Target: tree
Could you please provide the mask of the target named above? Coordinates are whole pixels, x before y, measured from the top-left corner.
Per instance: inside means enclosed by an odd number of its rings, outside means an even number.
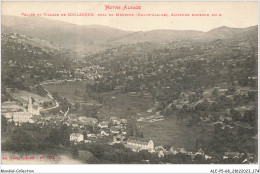
[[[175,104],[171,104],[171,108],[172,110],[176,110],[177,108]]]
[[[33,104],[35,101],[35,100],[32,96],[31,99]]]
[[[163,146],[165,148],[163,149],[169,150],[171,147],[171,145],[167,144]]]
[[[244,113],[244,117],[243,117],[242,121],[245,122],[249,123],[251,126],[255,126],[257,123],[257,113],[256,109],[252,110],[248,110]]]
[[[206,162],[206,161],[203,155],[199,155],[199,154],[195,156],[193,161],[195,162],[193,163],[200,164],[205,164]]]
[[[173,112],[172,108],[166,108],[164,114],[165,116],[169,116],[173,114]]]
[[[80,105],[79,102],[76,102],[74,106],[76,110],[80,109]]]
[[[48,108],[48,104],[49,106],[48,102],[44,102],[43,105],[44,108]]]
[[[178,164],[178,161],[175,155],[171,154],[166,156],[165,156],[163,160],[164,162],[165,163]]]
[[[199,103],[195,106],[195,110],[198,111],[209,111],[210,107],[210,106],[207,100],[205,100],[201,103]]]
[[[198,89],[197,89],[195,93],[201,98],[203,97],[203,90],[204,89],[200,88]]]
[[[134,136],[134,133],[136,130],[135,131],[136,127],[136,120],[134,119],[129,119],[127,122],[126,127],[126,131],[128,136]]]
[[[87,138],[87,132],[85,131],[83,131],[83,137],[85,141]]]
[[[176,159],[177,159],[179,164],[191,164],[191,157],[185,154],[179,153],[175,155]]]
[[[74,95],[76,95],[76,96],[80,94],[78,93],[80,93],[78,89],[76,88],[74,91]]]
[[[241,116],[239,111],[233,109],[233,108],[230,110],[230,114],[232,118],[232,120],[236,121],[240,120]]]
[[[92,144],[93,146],[91,147],[94,147],[90,149],[90,152],[92,152],[94,156],[100,159],[103,157],[104,153],[104,152],[106,148],[104,145],[98,144]]]
[[[188,105],[184,104],[182,107],[182,111],[187,112],[189,108]]]
[[[211,102],[210,109],[210,110],[216,112],[220,110],[221,108],[219,104],[220,103],[213,102],[212,104]]]
[[[69,127],[65,124],[63,124],[60,129],[60,132],[59,130],[61,144],[65,146],[69,146],[70,142],[70,131],[71,133],[70,127]]]
[[[14,151],[19,152],[28,151],[32,151],[32,150],[37,144],[37,143],[33,137],[34,136],[27,133],[27,132],[19,128],[14,130],[11,135],[10,140],[7,141],[5,145],[6,150]]]
[[[62,137],[60,133],[59,129],[52,129],[50,132],[48,138],[47,136],[47,141],[51,146],[56,145],[60,145],[62,141]]]
[[[232,86],[232,87],[228,89],[225,93],[227,95],[231,95],[235,93],[236,91],[236,90],[235,86]]]
[[[74,159],[78,157],[78,149],[76,145],[72,144],[71,150],[72,156]]]
[[[138,157],[139,155],[141,159],[144,160],[149,160],[151,158],[151,154],[147,151],[149,150],[142,150],[138,153]]]
[[[86,102],[88,101],[89,97],[88,93],[84,93],[84,97],[83,97]]]
[[[6,132],[7,128],[7,121],[6,117],[2,116],[1,117],[1,129],[2,133]]]
[[[219,92],[218,89],[214,89],[212,92],[212,96],[217,97],[219,96]]]

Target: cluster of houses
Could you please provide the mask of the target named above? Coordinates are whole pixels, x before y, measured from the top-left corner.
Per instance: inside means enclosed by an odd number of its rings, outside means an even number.
[[[175,155],[179,153],[185,154],[191,157],[192,160],[198,155],[202,156],[205,160],[211,160],[212,156],[206,155],[202,149],[200,149],[196,152],[192,152],[188,151],[184,148],[176,148],[172,147],[168,150],[161,146],[155,146],[153,141],[150,139],[134,137],[128,137],[126,134],[126,128],[127,120],[116,117],[110,117],[109,120],[99,121],[98,119],[89,117],[82,116],[80,117],[76,114],[69,114],[57,116],[58,115],[52,116],[42,117],[40,114],[39,109],[32,101],[31,96],[28,100],[28,109],[25,108],[12,102],[6,102],[2,104],[2,114],[6,117],[9,122],[13,121],[18,124],[27,122],[32,123],[40,124],[51,123],[55,125],[60,125],[65,124],[70,127],[75,131],[70,134],[70,141],[76,144],[80,142],[89,143],[96,142],[105,137],[107,143],[111,145],[119,143],[124,145],[126,148],[130,148],[134,152],[139,152],[143,150],[146,150],[151,153],[157,153],[159,158],[162,158],[166,156],[171,154]],[[243,163],[252,163],[254,159],[253,155],[248,155],[247,153],[248,157],[244,158],[244,154],[237,152],[226,152],[224,156],[223,155],[223,160],[238,160],[243,158]],[[221,120],[215,123],[214,128],[217,131],[224,130],[232,131],[235,127],[228,124],[224,124]],[[235,122],[237,127],[241,127],[245,129],[251,130],[253,128],[242,122]],[[257,136],[255,136],[255,141],[257,141]],[[92,131],[88,131],[90,127]],[[86,130],[86,134],[82,133]]]
[[[117,143],[121,143],[122,144],[127,148],[131,149],[134,152],[139,152],[143,150],[146,150],[151,153],[156,153],[160,159],[169,155],[176,155],[180,153],[188,156],[193,160],[194,160],[196,156],[200,156],[203,159],[214,163],[216,160],[215,158],[211,156],[206,154],[201,148],[195,152],[189,151],[187,151],[184,147],[180,148],[171,147],[171,148],[167,150],[162,146],[155,146],[153,140],[145,138],[133,137],[127,137],[127,136],[122,134],[122,133],[110,131],[110,133],[106,133],[102,128],[108,128],[108,124],[102,122],[98,124],[100,128],[100,132],[99,137],[112,135],[112,142],[108,142],[108,144],[112,145]],[[249,153],[248,152],[247,157],[243,157],[245,156],[245,154],[237,152],[225,152],[225,153],[222,160],[224,161],[231,160],[238,160],[243,159],[242,161],[246,164],[253,163],[254,159],[254,155]],[[86,139],[82,133],[72,133],[70,136],[70,141],[76,143],[82,142],[86,143],[90,143],[94,141],[91,140],[92,135],[89,136],[87,135]],[[114,121],[114,123],[119,122],[119,120],[115,120],[114,118],[111,118],[109,122]],[[99,136],[93,136],[96,138]]]
[[[103,76],[101,72],[103,71],[104,67],[102,67],[98,65],[91,65],[86,67],[80,68],[76,68],[74,71],[74,76],[75,78],[88,79],[93,80],[97,79],[101,79]]]
[[[166,156],[171,154],[175,155],[181,153],[190,156],[192,160],[199,154],[203,159],[208,160],[212,160],[213,157],[204,153],[205,152],[201,149],[195,152],[188,151],[184,148],[178,148],[172,147],[168,150],[161,146],[155,146],[155,145],[152,139],[143,138],[135,137],[127,137],[125,128],[126,123],[126,119],[121,119],[117,117],[110,117],[109,121],[105,121],[99,122],[96,119],[92,118],[83,117],[79,117],[78,121],[84,122],[88,122],[96,126],[97,131],[94,133],[88,133],[85,135],[81,132],[75,132],[70,134],[70,141],[76,144],[81,142],[88,143],[97,142],[99,138],[107,137],[107,143],[111,145],[116,144],[123,144],[126,148],[130,148],[134,152],[139,152],[143,150],[146,150],[151,153],[157,153],[159,158],[162,158]],[[233,160],[242,158],[243,154],[236,152],[226,152],[224,156],[223,155],[223,160],[231,159]],[[254,157],[250,156],[244,159],[242,163],[250,163]],[[80,125],[74,125],[76,127]],[[73,123],[69,124],[72,126]],[[240,155],[233,155],[238,154]]]
[[[109,137],[113,137],[115,140],[115,137],[120,135],[125,137],[126,133],[126,126],[127,120],[125,119],[121,119],[117,117],[112,117],[111,116],[109,120],[104,120],[99,122],[96,118],[86,117],[77,117],[76,114],[68,114],[69,119],[63,123],[67,125],[68,126],[70,126],[76,130],[76,132],[71,133],[70,137],[70,141],[76,143],[82,142],[89,143],[98,141],[106,136],[109,140]],[[83,135],[85,131],[86,135]]]
[[[244,164],[249,164],[254,162],[255,156],[254,154],[250,153],[244,154],[246,153],[232,152],[225,152],[222,158],[223,159],[217,159],[214,157],[210,155],[207,155],[201,148],[195,152],[188,151],[184,148],[179,148],[171,147],[169,150],[165,149],[161,146],[157,146],[156,148],[155,146],[155,151],[158,152],[158,157],[164,157],[168,155],[175,155],[179,153],[184,154],[190,156],[192,161],[197,157],[195,156],[200,156],[202,160],[203,159],[209,162],[210,163],[214,163],[221,162],[221,163],[225,162],[229,163],[230,161],[234,161],[234,162],[239,160]]]
[[[150,139],[141,138],[133,137],[127,137],[125,128],[126,120],[124,119],[119,119],[116,117],[111,117],[109,122],[104,121],[99,123],[98,125],[99,129],[99,133],[97,134],[89,134],[88,133],[86,137],[84,137],[83,133],[72,133],[70,136],[70,141],[76,143],[83,142],[87,143],[94,142],[93,139],[94,137],[97,141],[97,138],[101,138],[103,136],[108,136],[112,138],[112,140],[107,142],[107,143],[111,145],[119,143],[124,144],[125,148],[129,148],[133,150],[131,151],[138,152],[142,150],[147,150],[152,153],[155,152],[154,149],[154,144],[152,140]]]

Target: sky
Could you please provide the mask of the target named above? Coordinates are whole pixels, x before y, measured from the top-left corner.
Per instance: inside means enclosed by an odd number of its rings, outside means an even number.
[[[44,18],[63,21],[80,25],[104,25],[128,31],[145,31],[158,29],[191,30],[208,31],[214,28],[225,26],[236,28],[241,28],[258,25],[258,2],[2,2],[2,15],[18,16],[22,17],[21,13],[30,14],[30,13],[41,14],[43,18],[43,13],[54,14],[82,13],[94,13],[95,16],[85,16],[81,17],[71,16],[49,16]],[[138,16],[130,17],[119,17],[115,16],[116,13],[125,14],[132,14],[136,15],[137,13],[146,14],[161,14],[168,13],[168,17],[143,17]],[[171,14],[209,14],[210,16],[171,16]],[[142,9],[130,10],[122,10],[125,5],[128,6],[140,6]],[[122,9],[116,9],[106,10],[106,5],[113,6],[120,6]],[[114,14],[114,16],[97,16],[99,14]],[[217,14],[217,16],[211,16],[213,14]]]

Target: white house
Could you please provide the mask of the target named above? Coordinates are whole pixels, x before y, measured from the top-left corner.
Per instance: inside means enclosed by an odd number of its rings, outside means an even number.
[[[158,152],[158,156],[159,158],[164,157],[164,152],[165,151],[161,150]]]
[[[108,128],[108,125],[110,125],[106,122],[102,122],[98,124],[98,127],[103,128]]]
[[[72,141],[79,142],[84,140],[84,138],[83,134],[77,133],[72,133],[70,136],[70,141]]]
[[[19,122],[20,123],[29,122],[30,118],[31,120],[32,114],[28,112],[15,112],[13,113],[12,114],[12,118],[15,123]]]
[[[134,151],[138,151],[137,152],[141,150],[147,150],[151,152],[154,151],[154,144],[152,140],[143,138],[131,137],[129,137],[127,141],[126,147],[129,148],[130,148]]]
[[[92,143],[92,140],[84,140],[85,143]]]
[[[122,134],[125,135],[126,135],[126,131],[122,131]]]
[[[184,147],[182,148],[177,148],[171,147],[169,151],[173,154],[175,155],[179,153],[185,154],[189,154],[188,153]]]
[[[106,133],[106,132],[102,130],[100,134],[102,135],[100,136],[109,136],[109,133]]]
[[[89,134],[91,133],[87,134],[87,137],[90,137],[95,138],[97,136],[94,134]]]
[[[127,120],[125,119],[121,119],[121,123],[126,124],[127,122]]]
[[[117,134],[121,131],[119,129],[115,127],[111,127],[110,130],[110,132],[114,134]]]
[[[110,117],[110,122],[114,123],[115,124],[120,124],[121,122],[119,118],[117,117]]]
[[[85,125],[91,125],[99,123],[97,122],[99,121],[95,118],[89,117],[80,117],[79,120],[80,121]]]

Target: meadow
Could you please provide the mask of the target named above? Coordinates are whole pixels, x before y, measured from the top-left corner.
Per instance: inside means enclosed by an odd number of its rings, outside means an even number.
[[[164,120],[152,122],[137,122],[138,126],[141,126],[144,134],[144,138],[151,138],[154,142],[156,146],[161,145],[166,145],[173,146],[177,148],[184,147],[188,150],[195,150],[196,146],[196,141],[201,139],[210,138],[212,134],[213,126],[214,125],[201,123],[196,125],[187,126],[185,122],[177,118],[177,113],[175,113],[170,117],[164,119]],[[122,118],[139,118],[138,113],[144,113],[149,109],[154,107],[154,102],[153,104],[152,98],[139,96],[132,97],[127,94],[123,94],[117,91],[110,91],[102,94],[102,106],[97,111],[98,118],[101,120],[108,120],[112,116],[116,116]],[[55,85],[43,85],[51,92],[58,92],[62,96],[67,98],[71,100],[77,100],[81,101],[83,97],[81,96],[75,96],[74,93],[75,89],[84,92],[86,82],[82,81],[80,82],[67,82],[63,84]],[[83,112],[79,110],[78,113]]]
[[[12,96],[16,99],[23,102],[28,102],[29,97],[35,98],[34,99],[35,101],[39,103],[49,102],[53,100],[49,99],[51,98],[43,97],[34,93],[29,92],[27,91],[19,90],[15,90],[12,92]]]
[[[83,95],[85,91],[87,82],[85,81],[75,81],[73,82],[65,82],[61,84],[46,84],[42,85],[43,87],[44,88],[48,90],[51,94],[55,92],[56,92],[61,96],[64,98],[66,98],[69,100],[75,100],[79,102],[84,102],[84,95]]]
[[[142,126],[144,134],[144,137],[149,138],[153,140],[155,144],[155,146],[163,145],[172,146],[176,148],[180,148],[183,147],[187,150],[196,150],[196,140],[201,140],[210,138],[212,134],[212,126],[214,125],[204,124],[188,126],[184,123],[184,122],[173,117],[174,118],[166,118],[165,120],[154,122],[144,122],[138,123]]]

